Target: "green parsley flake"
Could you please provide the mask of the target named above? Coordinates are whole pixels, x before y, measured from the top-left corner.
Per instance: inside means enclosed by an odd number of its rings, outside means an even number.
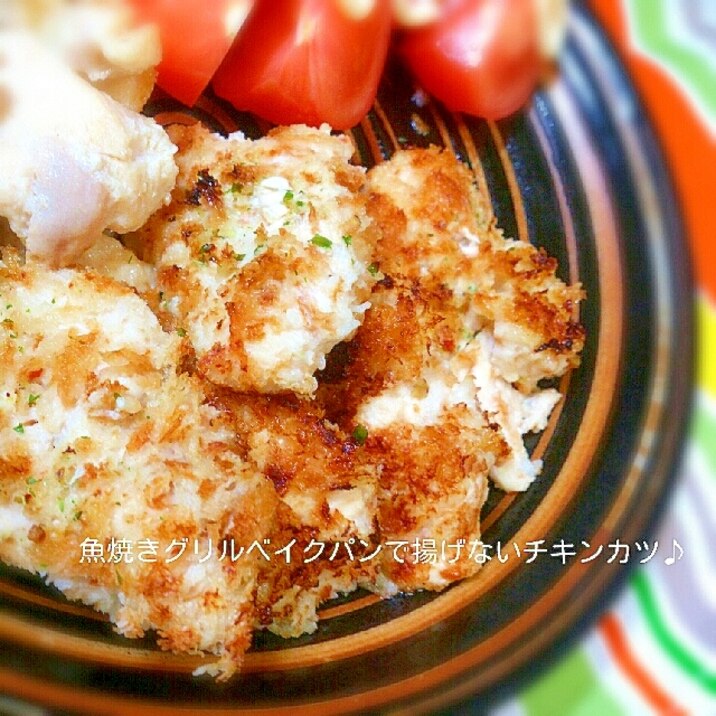
[[[28,404],[29,406],[33,406],[36,404],[40,397],[40,395],[30,394],[28,398]]]
[[[326,237],[319,234],[315,234],[311,240],[311,243],[321,248],[328,249],[332,247],[332,242]]]
[[[284,195],[283,199],[283,203],[286,204],[294,200],[294,192],[291,190],[287,190]]]
[[[177,335],[178,335],[182,338],[186,337],[187,333],[185,329],[180,327],[176,331]]]
[[[246,255],[245,254],[235,253],[234,254],[234,259],[239,262],[243,261],[244,260]]]
[[[378,273],[379,269],[378,263],[374,262],[367,267],[368,272],[372,275],[374,276]]]
[[[201,246],[200,251],[201,254],[207,253],[212,249],[212,245],[207,243],[206,243]]]
[[[355,428],[352,434],[354,441],[359,445],[363,445],[368,437],[368,430],[364,425],[360,424],[355,427]]]
[[[233,183],[230,188],[231,193],[237,193],[241,192],[243,188],[242,184],[238,183]]]
[[[34,477],[32,476],[27,478],[26,483],[28,485],[33,485],[37,483],[39,481]]]
[[[20,423],[13,428],[14,431],[19,434],[24,434],[24,427],[22,423]]]
[[[352,244],[352,236],[347,234],[343,235],[342,239],[346,246],[351,246]]]

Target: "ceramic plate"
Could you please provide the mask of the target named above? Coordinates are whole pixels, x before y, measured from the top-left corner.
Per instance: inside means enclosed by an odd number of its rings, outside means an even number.
[[[628,569],[611,545],[645,540],[666,495],[687,419],[691,382],[692,340],[691,293],[687,255],[674,197],[657,143],[635,93],[603,34],[583,8],[575,6],[559,78],[537,94],[529,108],[509,120],[493,123],[450,114],[434,102],[424,102],[399,67],[389,67],[372,113],[351,132],[359,159],[368,167],[405,146],[444,145],[470,166],[478,182],[489,191],[499,223],[507,234],[541,246],[558,258],[563,279],[582,282],[587,294],[580,313],[588,335],[582,365],[558,384],[566,397],[554,413],[546,431],[529,443],[533,456],[544,459],[544,471],[525,494],[506,494],[494,489],[483,512],[484,542],[501,548],[475,577],[438,595],[422,593],[381,601],[363,592],[325,606],[317,633],[290,641],[259,633],[241,675],[224,685],[190,675],[201,660],[159,652],[151,638],[132,642],[115,635],[103,616],[69,602],[35,578],[7,567],[0,568],[0,691],[34,702],[94,713],[163,714],[186,708],[197,714],[220,710],[271,709],[293,715],[393,709],[427,712],[469,698],[476,710],[543,666],[601,610]],[[239,128],[256,137],[268,128],[207,94],[191,112],[158,97],[147,110],[164,122],[200,121],[224,133]],[[561,541],[574,547],[574,557],[549,556]],[[537,542],[547,553],[528,551]]]

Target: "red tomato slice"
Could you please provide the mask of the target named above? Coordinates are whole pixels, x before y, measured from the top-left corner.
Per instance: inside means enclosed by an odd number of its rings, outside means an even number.
[[[415,28],[429,24],[439,19],[447,0],[391,0],[394,24],[398,28]]]
[[[384,0],[257,0],[255,7],[213,81],[214,90],[238,109],[251,111],[277,124],[303,123],[315,126],[325,122],[337,129],[347,129],[358,123],[370,108],[375,98],[388,49],[391,25],[390,5]]]
[[[490,119],[498,119],[516,111],[526,102],[537,84],[540,72],[539,40],[536,14],[533,0],[453,0],[444,4],[441,19],[429,25],[405,32],[399,44],[399,51],[424,89],[454,111],[460,111]]]
[[[192,106],[200,96],[224,58],[253,4],[253,0],[131,0],[142,20],[155,23],[159,26],[162,48],[162,60],[158,68],[158,84],[167,92],[187,105]]]

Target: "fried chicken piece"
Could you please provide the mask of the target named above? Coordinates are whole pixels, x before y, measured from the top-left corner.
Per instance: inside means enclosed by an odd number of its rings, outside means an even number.
[[[395,423],[433,424],[443,407],[463,404],[499,428],[502,440],[510,448],[489,466],[492,479],[505,490],[525,490],[537,476],[542,464],[529,459],[521,436],[544,428],[560,394],[554,389],[540,389],[539,380],[555,378],[577,365],[584,338],[583,328],[572,319],[573,307],[583,297],[580,287],[569,287],[556,277],[556,261],[531,245],[504,238],[494,224],[487,199],[478,192],[467,169],[452,156],[434,149],[403,151],[369,172],[370,210],[379,231],[373,233],[376,261],[386,279],[371,300],[383,305],[381,312],[394,312],[396,317],[377,320],[375,330],[362,329],[349,352],[355,364],[341,391],[351,395],[332,399],[346,420],[346,410],[353,410],[352,419],[376,429]],[[403,327],[389,337],[381,336],[381,326],[402,319]],[[367,374],[363,381],[354,379],[355,372]],[[411,335],[416,320],[422,328]],[[391,298],[385,292],[394,287],[396,292]]]
[[[255,601],[256,611],[256,628],[265,629],[285,638],[294,638],[317,630],[319,618],[318,611],[321,604],[336,597],[350,593],[360,587],[372,588],[376,578],[376,562],[367,558],[376,547],[372,542],[363,540],[369,547],[364,547],[358,539],[327,541],[320,537],[317,530],[307,527],[285,502],[278,507],[276,529],[271,535],[271,544],[284,550],[272,560],[260,562]]]
[[[124,0],[5,0],[0,13],[0,27],[28,30],[35,36],[63,62],[98,89],[106,93],[125,106],[138,112],[142,110],[153,90],[156,77],[156,68],[161,58],[161,45],[158,30],[154,25],[137,23],[130,7]]]
[[[368,223],[361,189],[365,170],[351,165],[352,146],[347,137],[332,137],[326,127],[320,130],[299,126],[274,129],[264,138],[251,142],[238,133],[226,139],[197,126],[169,128],[171,138],[179,145],[180,176],[170,205],[156,214],[132,240],[143,258],[157,267],[160,290],[164,293],[168,318],[187,332],[197,356],[198,371],[214,383],[243,391],[312,393],[317,385],[312,373],[324,365],[325,355],[335,344],[351,336],[363,318],[371,283],[364,235]]]
[[[0,30],[0,215],[7,218],[14,233],[24,241],[29,259],[42,261],[55,266],[67,264],[79,256],[106,228],[121,233],[137,229],[165,202],[174,183],[177,170],[173,160],[174,148],[163,129],[152,120],[129,110],[90,85],[61,63],[27,32]]]
[[[527,392],[534,390],[540,380],[557,377],[579,365],[579,354],[584,344],[584,330],[572,317],[574,306],[584,297],[580,286],[566,286],[556,275],[557,261],[529,243],[505,238],[495,224],[488,198],[478,191],[467,168],[450,154],[432,148],[399,152],[389,161],[375,166],[369,174],[370,206],[371,214],[382,233],[373,232],[375,257],[382,272],[390,276],[401,275],[419,281],[422,285],[447,286],[453,293],[453,300],[466,317],[466,329],[473,333],[487,329],[495,339],[491,357],[500,376]]]
[[[261,560],[256,595],[256,626],[288,638],[315,631],[318,621],[318,609],[322,602],[373,582],[375,565],[360,563],[359,558],[373,542],[376,531],[378,466],[353,439],[327,420],[316,403],[290,396],[239,395],[225,390],[216,391],[211,403],[230,415],[245,459],[263,473],[273,486],[280,501],[275,527],[270,536],[271,560]]]
[[[220,545],[230,539],[243,546],[264,538],[272,523],[277,499],[270,484],[241,459],[231,422],[205,399],[199,380],[178,372],[179,338],[163,332],[155,316],[133,290],[96,274],[67,269],[51,271],[21,266],[9,260],[0,268],[0,352],[0,438],[3,448],[0,488],[0,558],[7,563],[38,573],[72,599],[78,599],[108,614],[119,633],[132,638],[156,629],[160,647],[178,652],[205,652],[219,657],[213,669],[228,677],[238,666],[251,640],[258,564],[250,555],[235,562],[219,559]],[[132,560],[121,557],[129,544]]]
[[[369,538],[375,531],[377,468],[361,459],[356,441],[326,419],[320,407],[314,403],[291,396],[232,395],[225,393],[215,403],[228,407],[244,448],[246,458],[272,482],[279,498],[294,512],[296,524],[309,529],[320,539],[335,540],[354,538]]]
[[[74,262],[74,266],[81,268],[87,268],[133,288],[152,305],[157,293],[156,271],[154,267],[142,261],[128,248],[117,239],[103,234]]]
[[[487,472],[509,452],[496,425],[490,423],[477,407],[470,382],[453,373],[451,365],[462,331],[461,316],[451,300],[451,292],[445,288],[432,291],[409,279],[384,277],[376,286],[363,326],[341,352],[330,356],[328,369],[320,376],[321,384],[317,398],[333,421],[365,439],[364,460],[379,466],[378,533],[383,549],[377,561],[377,578],[372,588],[384,595],[419,589],[440,589],[477,571],[479,562],[468,559],[467,545],[480,542],[480,511],[487,495]],[[419,553],[425,539],[437,549],[433,561],[421,561]],[[405,542],[396,552],[390,545]],[[464,548],[459,552],[456,546],[461,540]]]
[[[382,550],[377,560],[375,581],[367,587],[384,596],[424,589],[440,591],[451,583],[471,576],[478,571],[481,562],[475,558],[481,538],[480,513],[488,494],[488,468],[501,446],[500,438],[486,425],[476,424],[466,429],[472,418],[464,406],[442,411],[434,425],[421,426],[397,423],[376,431],[368,439],[367,446],[381,467],[378,518]]]
[[[369,172],[369,208],[376,230],[371,236],[380,278],[373,290],[370,309],[355,337],[330,355],[327,369],[321,373],[318,397],[328,416],[345,430],[363,433],[369,458],[379,465],[378,525],[381,544],[404,542],[395,554],[382,555],[374,588],[383,594],[420,589],[440,589],[475,572],[479,566],[479,514],[487,494],[487,475],[506,490],[525,490],[542,466],[529,458],[523,442],[523,434],[543,429],[560,393],[537,387],[538,380],[554,377],[577,364],[584,331],[570,319],[573,304],[581,298],[581,289],[566,287],[555,275],[555,263],[532,246],[504,239],[494,225],[487,198],[478,193],[466,168],[447,152],[431,149],[401,152]],[[428,557],[419,553],[426,541],[433,549]]]

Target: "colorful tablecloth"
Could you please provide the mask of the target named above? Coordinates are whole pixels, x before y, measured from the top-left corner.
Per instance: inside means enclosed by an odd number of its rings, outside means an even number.
[[[650,547],[659,542],[658,552],[649,560],[647,550],[637,558],[646,562],[637,567],[618,599],[585,638],[562,661],[494,712],[493,716],[611,716],[651,714],[692,714],[707,716],[716,715],[716,0],[592,0],[589,4],[609,34],[629,70],[657,131],[677,190],[690,242],[697,281],[698,350],[697,385],[693,423],[675,491]]]

